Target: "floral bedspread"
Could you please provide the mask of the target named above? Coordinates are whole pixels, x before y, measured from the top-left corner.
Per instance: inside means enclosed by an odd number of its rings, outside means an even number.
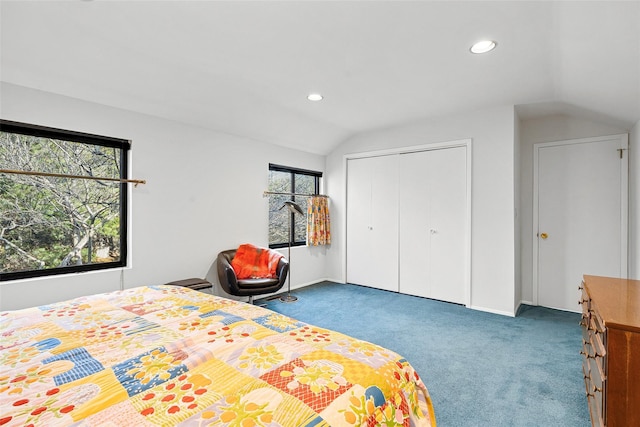
[[[423,383],[410,364],[398,354],[376,345],[307,324],[259,307],[175,286],[151,286],[79,298],[51,305],[0,313],[0,426],[230,426],[329,426],[371,425],[435,426],[431,400]]]

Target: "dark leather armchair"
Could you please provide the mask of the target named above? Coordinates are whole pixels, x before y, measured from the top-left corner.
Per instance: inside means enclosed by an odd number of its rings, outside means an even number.
[[[249,296],[249,303],[253,303],[253,296],[266,294],[275,292],[282,288],[285,283],[289,268],[289,261],[283,257],[279,261],[276,271],[276,278],[258,279],[237,279],[236,275],[231,265],[231,262],[236,254],[236,249],[222,251],[218,254],[217,261],[217,271],[220,284],[226,293],[236,296]]]

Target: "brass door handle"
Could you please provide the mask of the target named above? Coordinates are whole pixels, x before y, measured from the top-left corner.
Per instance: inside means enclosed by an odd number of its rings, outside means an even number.
[[[548,238],[548,234],[546,233],[541,233],[540,232],[539,237],[543,239],[547,239]]]

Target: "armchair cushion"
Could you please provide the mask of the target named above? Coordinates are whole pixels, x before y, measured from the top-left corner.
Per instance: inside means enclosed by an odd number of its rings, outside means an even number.
[[[278,284],[279,280],[278,278],[265,278],[261,279],[251,279],[237,280],[238,287],[247,289],[254,288],[262,288],[266,286],[270,286]]]
[[[242,244],[237,249],[234,257],[231,262],[232,267],[238,280],[251,279],[272,279],[277,278],[277,268],[282,255],[275,251],[265,248],[258,247],[250,244]]]

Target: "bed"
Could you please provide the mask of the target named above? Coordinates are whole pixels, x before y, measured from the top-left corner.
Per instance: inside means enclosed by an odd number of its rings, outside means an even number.
[[[421,379],[407,360],[385,348],[332,331],[313,326],[260,307],[207,294],[181,287],[164,285],[144,287],[84,297],[50,305],[0,313],[0,426],[243,426],[325,426],[374,425],[435,426],[435,418],[430,397]]]

